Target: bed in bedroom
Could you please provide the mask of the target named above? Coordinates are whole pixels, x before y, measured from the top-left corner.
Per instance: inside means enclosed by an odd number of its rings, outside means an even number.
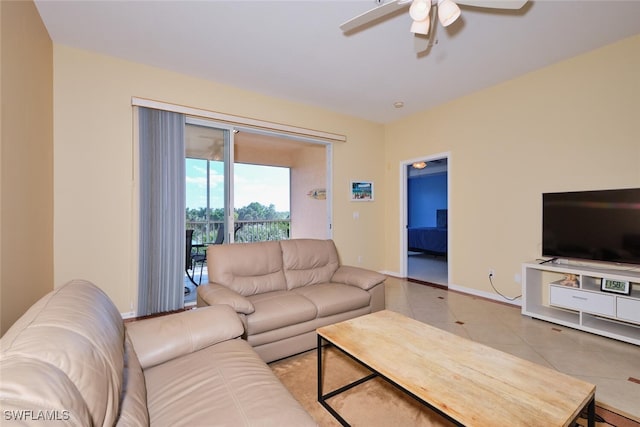
[[[437,211],[437,227],[408,227],[408,249],[412,251],[424,252],[430,254],[447,256],[447,209]]]

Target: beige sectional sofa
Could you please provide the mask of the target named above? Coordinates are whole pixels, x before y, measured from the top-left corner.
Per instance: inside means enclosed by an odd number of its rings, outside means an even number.
[[[74,281],[51,292],[29,309],[7,332],[0,341],[0,414],[3,426],[22,425],[113,426],[310,426],[316,424],[245,340],[238,338],[243,332],[243,326],[234,310],[223,304],[124,324],[116,307],[102,291],[88,282]]]
[[[341,265],[333,240],[303,239],[208,246],[207,259],[209,283],[198,287],[198,306],[225,304],[231,306],[241,316],[245,331],[244,337],[264,361],[268,362],[308,350],[316,346],[316,328],[380,310],[385,308],[384,275],[363,268]]]

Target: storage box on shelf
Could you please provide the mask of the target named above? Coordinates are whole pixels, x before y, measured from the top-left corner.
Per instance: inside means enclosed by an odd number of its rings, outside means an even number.
[[[612,269],[587,266],[529,263],[524,263],[522,272],[523,282],[522,314],[543,320],[635,344],[640,345],[640,271]],[[630,295],[605,292],[601,290],[602,279],[616,280],[631,283],[631,291]],[[575,275],[575,281],[565,281],[566,275]]]

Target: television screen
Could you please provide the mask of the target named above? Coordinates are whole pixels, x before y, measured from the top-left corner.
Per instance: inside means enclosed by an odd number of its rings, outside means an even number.
[[[543,193],[542,255],[546,257],[566,258],[617,263],[640,264],[640,188],[628,189],[550,193]]]

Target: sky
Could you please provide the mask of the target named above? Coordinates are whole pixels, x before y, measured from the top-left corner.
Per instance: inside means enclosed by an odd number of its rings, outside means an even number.
[[[234,168],[234,204],[237,209],[248,205],[254,201],[266,206],[274,204],[277,212],[290,212],[290,172],[289,168],[267,166],[235,163]],[[186,159],[186,207],[191,208],[206,207],[206,184],[207,180],[206,169],[207,160],[191,159]],[[211,163],[210,179],[211,197],[211,205],[213,209],[223,207],[224,182],[223,163],[215,161]]]

